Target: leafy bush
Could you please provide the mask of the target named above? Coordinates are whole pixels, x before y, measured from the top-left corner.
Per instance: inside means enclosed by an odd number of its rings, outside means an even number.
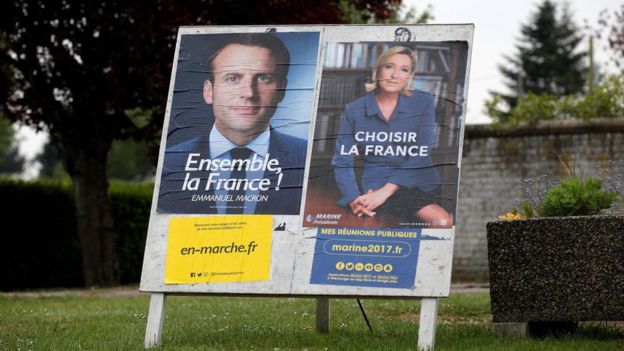
[[[504,100],[496,94],[489,100],[485,102],[486,112],[498,126],[515,127],[522,123],[534,124],[541,120],[576,118],[584,120],[600,117],[624,117],[624,77],[611,76],[599,85],[595,86],[591,91],[584,95],[580,96],[569,95],[560,97],[548,94],[538,95],[529,92],[526,98],[522,99],[514,108],[505,107]]]
[[[2,223],[0,251],[0,290],[8,290],[43,287],[72,286],[81,286],[83,282],[79,240],[76,230],[76,213],[71,188],[68,183],[46,181],[33,183],[9,180],[1,180],[0,185],[0,197],[5,204],[2,214]]]
[[[601,190],[603,181],[592,177],[588,177],[584,180],[577,177],[571,177],[566,179],[562,180],[560,184],[549,189],[546,194],[544,202],[541,209],[541,215],[546,217],[555,216],[567,216],[590,215],[598,214],[600,210],[609,208],[617,196],[617,192]]]
[[[0,291],[50,287],[74,287],[84,285],[79,240],[76,228],[76,212],[71,186],[68,182],[50,181],[27,182],[11,180],[0,180],[0,196],[6,203],[3,212],[3,228],[1,232],[0,257]],[[114,221],[115,242],[120,270],[121,283],[133,283],[139,281],[151,204],[153,184],[139,184],[113,183],[109,190],[111,209]]]
[[[624,196],[622,192],[622,176],[606,177],[607,182],[603,189],[603,180],[592,177],[580,178],[571,173],[568,177],[561,181],[554,181],[545,176],[523,181],[525,187],[523,190],[525,199],[520,202],[518,207],[513,208],[507,213],[497,217],[501,220],[515,220],[538,217],[568,216],[594,215],[599,213],[612,214],[624,214]]]
[[[536,95],[530,92],[527,97],[521,101],[519,103],[510,113],[510,122],[515,125],[523,121],[534,123],[540,120],[546,120],[555,119],[559,112],[559,101],[556,96],[547,94],[541,95]]]
[[[141,274],[145,244],[151,207],[153,187],[153,183],[135,183],[113,182],[110,187],[109,194],[112,214],[114,221],[114,232],[115,242],[120,268],[120,282],[123,284],[138,282]]]

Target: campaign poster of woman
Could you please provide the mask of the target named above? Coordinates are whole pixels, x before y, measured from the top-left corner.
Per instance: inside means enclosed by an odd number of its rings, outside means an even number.
[[[454,224],[458,187],[461,122],[468,50],[467,42],[329,42],[325,51],[321,86],[303,221],[304,227],[411,228],[451,228]]]

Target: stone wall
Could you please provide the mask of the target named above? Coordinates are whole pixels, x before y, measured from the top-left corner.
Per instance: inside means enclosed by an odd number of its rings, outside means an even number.
[[[474,278],[487,279],[487,256],[486,223],[496,219],[498,215],[507,212],[513,207],[517,207],[528,182],[544,184],[544,177],[554,180],[567,175],[563,160],[575,169],[577,175],[601,175],[621,182],[624,171],[624,119],[597,119],[590,122],[581,122],[572,120],[554,121],[544,121],[534,127],[527,127],[508,132],[496,131],[485,125],[470,125],[466,127],[465,133],[456,227],[453,276],[455,280]]]

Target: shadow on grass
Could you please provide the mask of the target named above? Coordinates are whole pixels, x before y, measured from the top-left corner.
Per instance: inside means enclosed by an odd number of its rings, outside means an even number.
[[[577,331],[573,336],[578,336],[576,337],[597,340],[620,340],[624,341],[624,329],[613,326],[603,322],[583,322],[579,327]],[[621,348],[624,349],[624,343]]]

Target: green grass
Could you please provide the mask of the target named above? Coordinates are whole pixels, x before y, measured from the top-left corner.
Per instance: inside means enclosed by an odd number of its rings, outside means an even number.
[[[162,350],[285,350],[415,350],[419,307],[418,300],[362,300],[375,333],[369,332],[354,299],[340,299],[332,300],[330,333],[321,335],[315,332],[314,300],[299,298],[248,298],[197,296],[173,296],[168,298]],[[110,297],[87,293],[83,296],[41,297],[0,295],[0,350],[142,350],[149,296]],[[612,328],[591,326],[583,328],[575,335],[557,339],[506,338],[498,335],[492,330],[488,295],[483,293],[455,294],[441,301],[435,350],[624,350],[624,331]]]

